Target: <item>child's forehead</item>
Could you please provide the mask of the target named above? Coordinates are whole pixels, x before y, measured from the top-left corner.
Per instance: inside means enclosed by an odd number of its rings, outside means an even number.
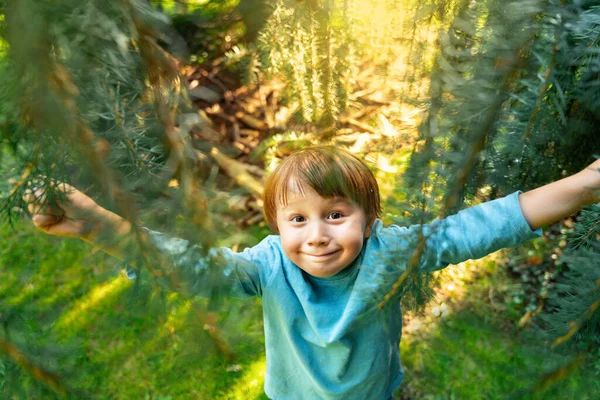
[[[322,197],[312,185],[308,182],[304,180],[294,176],[290,176],[284,183],[281,188],[282,192],[282,196],[279,200],[286,203],[292,200],[297,199],[303,199],[307,197],[307,195],[315,194]]]
[[[306,188],[310,190],[314,190],[309,184],[293,176],[290,176],[287,181],[283,189],[286,191],[286,196],[305,196]]]
[[[317,180],[313,183],[309,180],[297,176],[291,175],[285,180],[283,180],[280,189],[287,195],[298,195],[305,196],[307,191],[313,191],[317,192],[322,191],[334,193],[340,192],[341,190],[342,183],[334,179],[327,179]]]
[[[287,181],[287,185],[282,189],[284,193],[278,199],[278,205],[280,208],[289,207],[310,201],[309,197],[317,196],[325,202],[328,203],[346,203],[349,205],[353,205],[353,201],[343,196],[322,196],[308,183],[292,177]]]

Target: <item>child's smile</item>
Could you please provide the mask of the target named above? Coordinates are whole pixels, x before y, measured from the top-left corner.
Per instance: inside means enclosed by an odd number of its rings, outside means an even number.
[[[295,183],[287,195],[287,204],[281,204],[277,210],[277,224],[281,239],[283,250],[292,262],[306,272],[316,277],[331,277],[344,269],[352,263],[360,253],[365,238],[369,237],[371,230],[371,224],[367,222],[365,214],[361,207],[347,199],[337,197],[331,198],[325,198],[316,193],[310,186],[304,184],[301,191]]]

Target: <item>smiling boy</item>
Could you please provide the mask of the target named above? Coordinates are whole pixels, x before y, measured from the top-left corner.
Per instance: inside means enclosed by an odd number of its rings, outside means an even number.
[[[336,151],[332,148],[322,147],[293,154],[287,158],[269,178],[265,190],[265,217],[270,228],[280,235],[283,249],[288,258],[297,266],[312,276],[325,278],[335,275],[351,264],[359,254],[365,241],[370,235],[373,223],[381,212],[378,185],[372,173],[361,161],[346,153]]]
[[[284,252],[293,263],[312,276],[316,277],[327,278],[337,274],[353,262],[359,254],[362,248],[364,240],[369,237],[372,223],[367,221],[364,211],[358,206],[343,198],[335,198],[327,199],[320,196],[311,188],[306,188],[303,193],[296,189],[289,191],[291,195],[286,205],[280,207],[277,214],[277,224],[281,239],[281,244]]]
[[[538,228],[571,214],[584,205],[598,200],[591,188],[600,186],[600,159],[587,169],[570,177],[523,194],[518,193],[471,208],[427,225],[406,227],[393,226],[385,227],[378,218],[381,212],[377,182],[365,164],[348,152],[330,147],[312,147],[297,152],[285,159],[269,178],[265,188],[265,219],[276,234],[269,236],[256,246],[237,254],[226,248],[210,249],[208,257],[185,241],[147,230],[149,241],[162,253],[169,257],[175,270],[190,263],[194,264],[194,274],[172,290],[185,291],[195,295],[208,295],[210,288],[203,279],[208,263],[220,260],[224,288],[233,297],[259,296],[262,300],[264,318],[267,367],[264,392],[272,399],[365,399],[386,400],[400,386],[403,376],[399,353],[402,319],[397,294],[380,312],[377,306],[408,266],[420,235],[428,238],[418,266],[421,271],[431,271],[469,259],[475,259],[501,248],[516,245],[541,234]],[[40,190],[29,198],[34,224],[47,233],[79,237],[124,260],[132,240],[130,223],[102,208],[82,193],[66,186],[68,192],[67,201],[50,210],[40,210],[38,203],[43,194]],[[116,237],[112,245],[98,239],[106,230]]]

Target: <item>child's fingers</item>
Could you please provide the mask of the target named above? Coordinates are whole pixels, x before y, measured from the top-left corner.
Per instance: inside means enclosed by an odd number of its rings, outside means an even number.
[[[34,189],[30,190],[28,189],[23,196],[23,200],[27,203],[29,212],[32,214],[36,214],[42,212],[43,196],[43,191],[38,189]]]
[[[60,207],[55,204],[50,204],[46,199],[46,192],[41,189],[35,188],[27,191],[23,197],[24,201],[28,204],[28,209],[31,214],[47,214],[59,217],[65,213]]]
[[[53,215],[42,214],[38,214],[33,216],[32,220],[35,226],[46,233],[52,235],[72,237],[81,237],[81,232],[83,231],[84,225],[80,222],[71,221],[63,216],[61,217]]]
[[[50,187],[55,188],[60,191],[68,195],[72,192],[78,191],[72,186],[65,182],[51,179],[49,181],[46,176],[41,176],[34,184],[39,187],[45,187],[47,183]]]
[[[25,203],[27,203],[28,207],[29,208],[35,200],[35,196],[28,190],[29,191],[26,191],[22,198]]]
[[[32,220],[35,226],[41,229],[43,229],[60,221],[61,217],[55,215],[45,214],[34,214]]]

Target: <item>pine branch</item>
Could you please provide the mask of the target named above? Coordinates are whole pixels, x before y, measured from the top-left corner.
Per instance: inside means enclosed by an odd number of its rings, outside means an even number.
[[[0,338],[0,352],[3,353],[18,365],[29,373],[38,381],[42,383],[53,391],[58,394],[64,395],[68,394],[68,390],[64,384],[61,381],[59,376],[37,365],[23,354],[18,348],[18,347],[6,339]]]
[[[456,173],[457,178],[455,183],[446,198],[444,206],[446,212],[454,208],[458,200],[458,196],[459,192],[463,187],[478,158],[478,156],[483,149],[501,110],[502,106],[507,99],[509,95],[508,89],[510,85],[517,76],[516,72],[522,61],[520,55],[525,49],[523,44],[516,49],[513,55],[512,60],[508,66],[505,73],[500,87],[493,101],[486,111],[479,131],[474,134],[474,141],[471,145],[469,152],[462,166]],[[445,217],[444,212],[441,217]]]
[[[554,69],[559,48],[560,30],[557,28],[555,35],[555,41],[552,50],[552,54],[548,65],[542,76],[542,80],[543,84],[541,86],[527,125],[522,137],[523,140],[528,140],[536,120],[537,115],[543,102],[545,96],[551,84],[551,77]]]
[[[459,194],[466,182],[468,177],[474,166],[489,137],[501,111],[503,105],[509,96],[509,89],[511,85],[518,77],[518,70],[524,61],[521,55],[525,53],[532,40],[531,32],[521,39],[521,43],[509,54],[504,58],[508,60],[501,72],[500,86],[497,90],[495,97],[485,111],[482,122],[478,130],[472,133],[470,147],[465,158],[462,162],[462,166],[454,173],[455,179],[452,186],[447,190],[443,207],[437,218],[443,219],[452,212],[458,200]],[[428,237],[421,234],[418,239],[418,243],[410,258],[407,268],[393,285],[391,290],[385,295],[384,300],[380,302],[378,308],[383,309],[389,300],[394,297],[409,275],[417,271]],[[430,129],[436,129],[429,118],[429,147],[433,142],[433,136]],[[441,88],[431,87],[434,95],[441,96]]]
[[[95,136],[78,102],[81,91],[68,67],[50,52],[53,46],[46,45],[47,36],[38,36],[44,43],[33,41],[27,44],[38,62],[27,65],[23,72],[24,77],[28,73],[39,78],[32,82],[42,97],[52,99],[53,109],[39,109],[34,99],[26,97],[23,101],[29,116],[28,123],[41,131],[41,127],[54,129],[84,159],[89,162],[89,171],[115,205],[118,213],[132,224],[132,243],[119,243],[120,246],[131,246],[132,258],[140,257],[139,264],[147,269],[153,277],[165,279],[170,287],[177,288],[182,286],[182,277],[169,267],[169,261],[151,246],[145,233],[140,227],[136,202],[132,196],[120,183],[116,173],[106,164],[106,150],[102,148],[107,142]],[[206,210],[199,199],[198,186],[189,161],[185,156],[187,142],[178,136],[174,126],[174,115],[178,103],[171,105],[164,96],[165,85],[178,84],[177,74],[173,59],[157,45],[152,28],[144,24],[136,13],[138,9],[133,0],[124,0],[123,5],[129,9],[138,33],[138,49],[146,62],[147,74],[155,102],[155,110],[162,123],[173,156],[166,162],[172,173],[183,168],[182,183],[185,205],[192,215],[191,221],[197,226],[206,226]],[[20,28],[14,23],[19,19],[12,17],[16,14],[26,14],[28,10],[23,3],[17,2],[7,12],[11,34]],[[216,327],[211,327],[209,333],[216,342],[219,350],[228,356],[233,354]],[[25,180],[29,179],[31,175],[31,166],[24,171],[22,182],[17,184],[11,194],[16,194],[18,188],[26,185]],[[196,307],[198,318],[205,318],[201,309]],[[117,117],[117,123],[122,124],[121,118]],[[179,97],[176,91],[174,98]],[[51,114],[55,109],[60,111]],[[34,153],[34,164],[37,157]],[[99,240],[110,240],[108,237]],[[130,147],[130,151],[138,152]]]
[[[333,0],[325,0],[325,4],[321,9],[317,11],[316,19],[318,26],[316,33],[317,51],[320,60],[317,64],[320,80],[320,86],[322,93],[323,102],[322,107],[322,111],[319,122],[322,127],[332,126],[334,122],[334,104],[331,87],[335,85],[333,81],[332,60],[332,45],[331,40],[332,32],[330,16],[333,6]]]
[[[583,313],[577,321],[573,321],[569,324],[573,327],[564,335],[556,339],[553,343],[551,347],[554,348],[567,341],[575,334],[581,329],[585,322],[593,317],[600,307],[600,297],[590,305]],[[600,279],[596,283],[597,290],[600,290]]]
[[[546,390],[551,386],[560,381],[563,380],[576,370],[583,362],[583,358],[581,354],[579,356],[564,366],[555,370],[550,373],[544,375],[541,380],[534,389],[534,393],[542,393]]]

